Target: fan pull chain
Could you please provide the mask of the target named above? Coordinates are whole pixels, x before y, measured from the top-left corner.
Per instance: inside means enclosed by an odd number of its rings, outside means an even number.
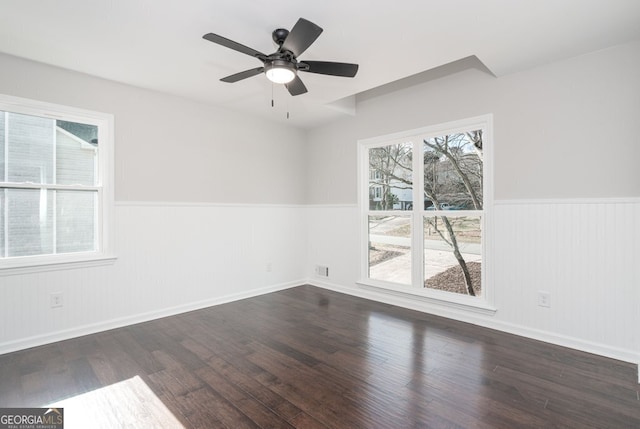
[[[275,107],[274,96],[274,85],[272,82],[271,89],[271,93],[272,91],[271,98],[271,106],[272,108]],[[287,103],[286,109],[287,107],[286,118],[289,119],[290,119],[289,105],[289,101],[287,98]]]

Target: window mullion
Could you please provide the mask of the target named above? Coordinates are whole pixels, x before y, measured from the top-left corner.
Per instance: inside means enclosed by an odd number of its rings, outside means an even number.
[[[53,243],[52,242],[53,255],[57,254],[57,215],[57,191],[52,189],[52,237]]]
[[[4,121],[5,125],[4,136],[4,174],[3,181],[8,182],[9,158],[9,148],[8,144],[9,140],[9,119],[8,112],[4,112]]]
[[[360,171],[358,176],[361,180],[359,193],[360,197],[360,234],[361,238],[360,273],[360,279],[368,278],[369,274],[369,248],[370,244],[369,231],[369,214],[370,210],[368,202],[369,190],[369,164],[368,159],[369,153],[369,149],[362,146],[358,146],[359,162],[359,167]]]
[[[424,208],[422,167],[422,152],[421,139],[417,136],[414,140],[413,151],[413,160],[412,164],[413,172],[413,196],[412,225],[412,286],[419,289],[423,287],[423,264],[424,244],[422,238],[422,212]]]
[[[51,190],[52,194],[52,250],[54,255],[58,253],[57,250],[57,194],[56,190]],[[52,184],[57,184],[57,139],[56,120],[53,120],[52,145]]]
[[[8,249],[9,244],[8,225],[8,218],[9,214],[8,209],[8,194],[6,189],[1,189],[4,194],[4,199],[5,203],[3,209],[4,210],[3,217],[4,221],[2,226],[4,229],[4,253],[1,257],[7,257],[9,253],[9,247]]]
[[[94,198],[94,218],[98,220],[94,223],[94,233],[97,240],[95,251],[102,252],[105,247],[104,241],[108,238],[103,234],[104,228],[104,224],[105,220],[103,214],[103,210],[99,202],[103,200],[104,196],[102,188],[97,191],[97,202]]]
[[[9,160],[9,148],[8,144],[9,138],[9,116],[8,112],[4,112],[4,121],[5,125],[4,136],[4,174],[3,181],[8,182]],[[8,227],[8,216],[9,216],[7,203],[8,195],[7,191],[3,188],[4,198],[5,204],[3,209],[4,213],[3,217],[4,221],[2,227],[4,230],[4,254],[0,256],[4,258],[8,256],[9,252],[8,246],[9,242]]]
[[[73,185],[44,184],[34,183],[1,182],[0,183],[0,188],[15,189],[30,189],[39,190],[43,189],[50,190],[61,190],[84,191],[97,191],[101,189],[101,186]]]

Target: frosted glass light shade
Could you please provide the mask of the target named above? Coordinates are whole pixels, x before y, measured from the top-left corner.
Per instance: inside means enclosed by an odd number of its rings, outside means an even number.
[[[289,68],[275,66],[266,70],[266,75],[268,79],[275,83],[282,84],[289,83],[295,78],[295,74],[293,70]]]
[[[266,62],[264,67],[265,73],[268,79],[275,83],[281,84],[285,84],[291,82],[296,76],[296,71],[295,64],[290,61],[282,59],[274,59]]]

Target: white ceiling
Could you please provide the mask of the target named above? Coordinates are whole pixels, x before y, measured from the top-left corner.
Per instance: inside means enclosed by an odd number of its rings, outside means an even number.
[[[0,51],[45,63],[269,118],[302,128],[312,127],[345,115],[328,105],[367,90],[473,55],[498,76],[640,38],[640,0],[328,0],[318,1],[280,0],[271,2],[255,0],[0,0]],[[292,98],[281,85],[273,88],[276,107],[271,107],[272,86],[262,74],[234,84],[221,83],[220,78],[261,64],[258,60],[201,39],[206,32],[216,33],[266,53],[276,51],[270,32],[279,27],[290,29],[301,16],[323,27],[325,31],[300,59],[359,63],[359,74],[353,79],[301,73],[309,93]]]

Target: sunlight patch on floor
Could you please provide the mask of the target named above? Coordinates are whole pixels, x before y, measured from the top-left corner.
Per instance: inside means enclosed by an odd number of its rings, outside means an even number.
[[[95,390],[56,402],[44,406],[64,408],[65,429],[86,428],[167,428],[184,429],[184,427],[171,412],[138,375],[129,379]]]

